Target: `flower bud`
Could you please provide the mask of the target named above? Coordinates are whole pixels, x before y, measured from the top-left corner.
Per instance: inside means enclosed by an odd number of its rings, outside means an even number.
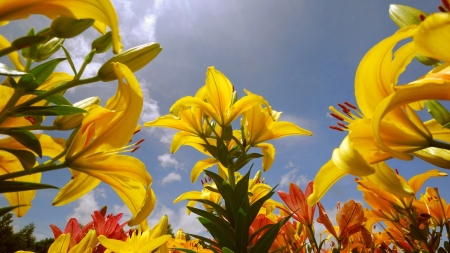
[[[21,52],[23,57],[28,60],[35,60],[38,54],[37,47],[36,43],[32,44],[30,44],[30,45],[22,49]],[[27,36],[35,36],[35,33],[34,28],[31,28],[28,33]]]
[[[114,72],[111,63],[116,61],[125,65],[133,72],[137,71],[145,66],[157,56],[162,49],[158,43],[154,42],[138,46],[127,50],[113,57],[103,64],[101,68],[98,70],[98,74],[104,82],[112,81],[118,79]]]
[[[68,130],[73,129],[79,126],[84,118],[84,114],[77,114],[75,115],[59,116],[54,120],[53,125],[55,126],[59,126],[58,130]],[[84,109],[87,111],[89,111],[94,108],[100,104],[100,98],[98,97],[90,97],[76,103],[72,106]]]
[[[53,38],[44,44],[38,46],[38,51],[36,59],[36,62],[39,62],[47,59],[52,55],[58,51],[60,49],[64,42],[64,39],[58,38]]]
[[[109,50],[109,49],[112,45],[112,38],[111,33],[110,31],[105,34],[100,36],[93,41],[91,46],[92,50],[95,49],[97,54],[102,53],[103,53]]]
[[[80,34],[88,28],[94,24],[95,20],[93,19],[78,19],[62,16],[57,17],[59,18],[54,19],[49,30],[43,31],[40,35],[50,36],[54,37],[63,38],[71,38],[76,36]]]
[[[418,9],[413,8],[408,6],[395,4],[391,4],[389,10],[389,14],[392,20],[401,28],[411,25],[416,25],[420,24],[421,21],[420,16],[426,17],[429,15],[428,14]]]
[[[163,235],[167,234],[168,221],[168,217],[167,215],[163,215],[160,220],[151,230],[149,237],[149,239],[154,239]]]
[[[445,126],[450,123],[450,114],[446,108],[441,105],[438,101],[434,100],[426,100],[425,103],[426,108],[427,106],[428,111],[433,117],[436,121],[444,127],[448,127],[449,126]]]

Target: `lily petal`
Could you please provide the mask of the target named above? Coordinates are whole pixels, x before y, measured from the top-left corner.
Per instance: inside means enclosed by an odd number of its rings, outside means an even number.
[[[430,170],[424,173],[414,176],[408,180],[408,185],[412,188],[415,193],[417,193],[422,186],[425,181],[432,177],[442,177],[447,176],[447,173],[440,172],[439,170],[435,169],[434,170]]]
[[[52,205],[57,206],[64,205],[78,199],[84,195],[89,192],[101,183],[102,181],[87,174],[77,172],[79,173],[73,173],[72,179],[60,190],[54,199]]]
[[[254,146],[260,148],[263,156],[262,161],[262,167],[264,171],[268,171],[273,163],[275,154],[276,152],[275,148],[272,144],[268,143],[259,143]]]
[[[17,51],[14,51],[10,53],[9,52],[8,56],[13,64],[14,64],[15,68],[21,71],[23,71],[25,70],[25,66],[23,64],[19,55]],[[10,47],[11,45],[11,44],[6,38],[1,35],[0,36],[0,49],[4,49]]]
[[[343,170],[339,169],[330,159],[326,164],[321,167],[314,180],[313,191],[311,195],[307,198],[308,206],[312,206],[317,203],[330,188],[339,180],[343,177],[348,174],[348,173]]]
[[[366,176],[374,173],[374,169],[372,168],[358,151],[353,148],[353,144],[347,135],[342,142],[339,148],[334,149],[332,156],[332,160],[334,165],[335,165],[340,169],[344,171],[349,174],[357,176]]]
[[[426,18],[420,25],[416,35],[414,37],[414,41],[416,45],[418,52],[423,55],[429,57],[450,62],[450,47],[447,42],[450,41],[450,13],[434,13]]]
[[[369,180],[377,185],[382,189],[391,193],[397,196],[407,198],[415,195],[414,190],[406,183],[398,178],[395,172],[384,162],[380,162],[372,165],[375,169],[375,173],[370,175],[366,176]]]
[[[429,147],[421,150],[416,151],[412,154],[417,157],[429,163],[444,169],[450,169],[450,151],[446,149],[437,148],[433,147]]]
[[[218,160],[214,158],[206,158],[208,159],[201,160],[196,163],[192,169],[191,172],[190,178],[192,183],[193,183],[197,180],[199,175],[205,170],[217,164],[218,164]]]

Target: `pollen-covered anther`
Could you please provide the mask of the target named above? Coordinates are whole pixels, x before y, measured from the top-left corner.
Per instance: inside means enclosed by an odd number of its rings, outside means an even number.
[[[139,130],[141,129],[136,129],[133,133],[133,135],[141,131]]]
[[[132,153],[136,151],[140,148],[140,146],[136,146],[135,148],[130,151]]]
[[[395,169],[396,174],[399,175],[399,173],[398,169]]]
[[[355,110],[358,108],[352,104],[348,102],[344,102],[344,104],[350,107]]]
[[[348,126],[340,122],[337,122],[337,124],[341,127],[345,129],[348,129]]]
[[[331,116],[341,121],[344,121],[344,119],[338,115],[334,113],[330,113]]]
[[[447,10],[448,12],[450,9],[450,1],[448,0],[441,0],[441,2]]]
[[[345,131],[344,130],[338,127],[334,126],[329,126],[330,129],[336,130],[341,132]]]
[[[24,118],[29,121],[32,125],[36,124],[37,121],[34,117],[30,116],[25,116]]]
[[[135,145],[138,145],[145,141],[144,137],[143,139],[142,139],[135,143]]]
[[[419,18],[422,23],[425,19],[426,18],[423,14],[419,14]]]

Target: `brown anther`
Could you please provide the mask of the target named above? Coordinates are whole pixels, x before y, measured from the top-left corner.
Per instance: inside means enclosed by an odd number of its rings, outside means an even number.
[[[422,23],[425,19],[425,16],[423,14],[419,14],[419,18]]]
[[[136,151],[140,148],[140,146],[136,146],[131,152],[132,153]]]
[[[138,129],[134,131],[133,134],[133,135],[141,131],[139,130],[141,129]]]
[[[202,181],[201,179],[201,184],[204,185],[203,179]]]
[[[144,142],[145,139],[143,139],[139,140],[139,141],[135,143],[135,145],[139,145],[140,143]]]
[[[34,117],[30,116],[25,116],[24,118],[29,121],[33,126],[37,121]]]
[[[395,169],[397,175],[399,175],[399,173],[398,169]]]
[[[438,6],[438,10],[441,12],[447,12],[447,10],[443,7],[442,6]]]
[[[344,130],[338,127],[334,126],[329,126],[329,128],[335,130],[343,132]]]
[[[350,107],[351,107],[351,108],[356,110],[358,108],[352,104],[348,102],[344,102],[344,104]]]
[[[331,116],[341,121],[344,121],[344,119],[338,115],[334,113],[330,113]]]
[[[441,0],[442,4],[444,5],[447,10],[450,10],[450,1],[446,0]]]
[[[348,126],[340,122],[337,122],[338,125],[343,128],[348,129]]]
[[[72,176],[71,179],[72,180],[76,177]]]
[[[235,90],[234,85],[232,85],[232,92],[236,91]]]
[[[338,102],[338,106],[341,107],[344,112],[346,111],[350,111],[347,107],[339,103]]]

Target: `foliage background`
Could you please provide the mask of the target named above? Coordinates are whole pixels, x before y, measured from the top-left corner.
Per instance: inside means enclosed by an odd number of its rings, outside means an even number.
[[[397,30],[388,15],[389,2],[345,0],[335,1],[275,1],[161,0],[149,1],[113,0],[119,16],[122,39],[125,49],[152,41],[158,41],[164,49],[150,65],[135,74],[143,87],[146,98],[141,120],[145,122],[167,113],[171,105],[180,97],[194,94],[199,87],[204,84],[206,67],[213,65],[228,77],[241,95],[244,88],[265,97],[276,111],[284,111],[281,120],[288,120],[314,132],[314,137],[294,137],[274,141],[277,151],[274,164],[269,172],[263,174],[266,183],[285,191],[290,181],[296,182],[302,188],[313,178],[318,170],[331,156],[332,150],[338,146],[345,134],[329,129],[329,125],[335,125],[335,119],[328,115],[328,106],[347,101],[354,103],[353,85],[354,75],[360,59],[374,45]],[[174,132],[164,129],[144,129],[134,139],[146,138],[140,150],[133,154],[145,163],[154,180],[153,186],[158,200],[156,209],[150,217],[150,223],[156,223],[162,214],[167,214],[175,232],[179,227],[190,233],[203,233],[203,229],[193,215],[187,217],[183,202],[173,206],[172,201],[184,191],[201,190],[201,183],[190,184],[189,178],[190,170],[196,161],[204,157],[191,148],[183,147],[174,155],[169,154],[169,145]],[[57,192],[53,190],[38,191],[32,207],[24,218],[13,220],[16,231],[33,221],[36,227],[35,233],[38,240],[51,236],[50,222],[62,228],[70,217],[77,217],[81,223],[89,221],[92,211],[108,204],[110,211],[128,213],[127,209],[108,186],[100,185],[96,190],[78,201],[62,207],[51,207],[52,200]],[[336,184],[325,196],[322,202],[327,209],[330,217],[334,217],[336,201],[344,202],[351,198],[361,201],[362,195],[357,191],[351,175]],[[68,92],[67,96],[73,103],[93,94],[101,94],[103,101],[115,93],[116,82],[86,85]],[[51,23],[45,18],[35,16],[28,20],[16,21],[5,27],[0,27],[0,32],[9,39],[24,35],[32,25],[37,31]],[[88,36],[98,36],[95,30],[91,29],[86,34],[66,41],[65,45],[72,51],[78,52],[73,56],[76,66],[81,64],[90,47]],[[412,162],[390,161],[390,165],[397,169],[406,178],[434,167],[417,159]],[[42,182],[62,187],[70,178],[70,174],[65,170],[44,174]],[[410,5],[428,12],[436,12],[439,1],[402,0],[395,3]],[[414,62],[400,78],[401,84],[418,78],[417,73],[425,73],[427,68]],[[90,77],[111,55],[98,55],[85,72],[84,77]],[[425,186],[443,187],[450,182],[448,178],[429,179]],[[441,195],[448,200],[450,195],[449,191],[440,191]],[[60,70],[70,72],[70,66],[61,64]],[[0,206],[7,206],[7,201],[0,195]],[[255,168],[260,168],[261,164],[256,162]],[[425,111],[422,116],[429,118]]]

